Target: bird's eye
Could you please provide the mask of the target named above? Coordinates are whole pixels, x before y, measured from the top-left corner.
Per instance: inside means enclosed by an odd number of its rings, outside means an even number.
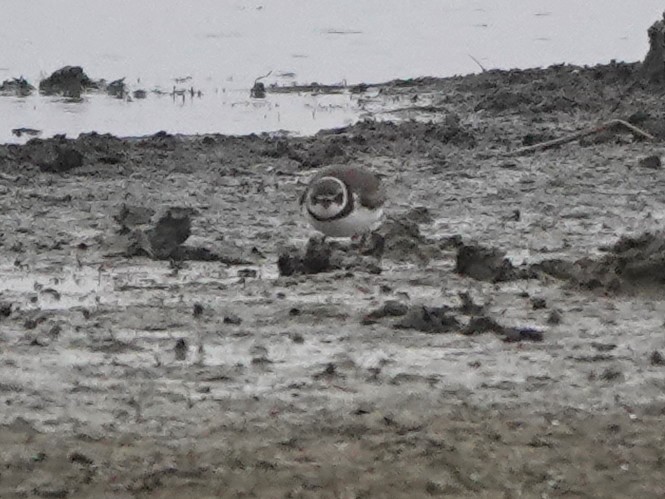
[[[343,202],[343,194],[341,193],[336,195],[334,201],[338,204],[342,204]]]

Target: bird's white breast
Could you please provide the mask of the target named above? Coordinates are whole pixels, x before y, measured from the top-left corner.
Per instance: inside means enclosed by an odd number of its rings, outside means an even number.
[[[375,229],[380,224],[383,214],[382,208],[371,210],[357,203],[352,211],[345,217],[333,220],[325,221],[321,221],[314,218],[307,211],[307,217],[310,224],[317,230],[330,237],[350,237],[368,232]]]

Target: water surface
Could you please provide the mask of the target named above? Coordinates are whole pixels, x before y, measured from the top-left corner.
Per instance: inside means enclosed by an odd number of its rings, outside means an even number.
[[[249,90],[256,78],[269,73],[266,84],[376,82],[427,75],[444,76],[476,72],[483,68],[537,67],[558,63],[594,64],[614,60],[641,60],[649,47],[645,30],[662,15],[662,0],[641,0],[636,4],[620,0],[501,0],[368,0],[362,1],[285,0],[278,2],[200,0],[192,3],[175,0],[117,1],[87,0],[4,0],[0,29],[0,80],[22,76],[35,83],[63,65],[81,65],[90,77],[111,80],[125,77],[130,90],[148,89],[148,99],[130,102],[104,97],[87,96],[81,104],[36,96],[23,99],[8,97],[0,98],[0,141],[23,141],[11,135],[12,128],[27,127],[42,130],[44,136],[62,132],[73,136],[85,131],[110,132],[121,136],[150,134],[160,130],[184,133],[216,132],[237,134],[285,129],[300,134],[353,122],[361,114],[356,101],[348,95],[320,96],[270,96],[264,101],[249,100]],[[171,98],[150,91],[172,92],[174,88],[201,90],[201,98]]]

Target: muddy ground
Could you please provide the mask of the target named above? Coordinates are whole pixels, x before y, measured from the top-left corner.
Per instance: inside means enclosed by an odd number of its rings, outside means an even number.
[[[0,147],[0,302],[0,497],[488,497],[663,497],[665,493],[665,312],[660,231],[665,218],[665,130],[663,90],[635,83],[636,65],[616,64],[591,68],[562,66],[541,70],[498,72],[446,79],[421,79],[355,88],[369,119],[351,127],[301,139],[282,135],[118,138],[93,134]],[[279,275],[277,257],[306,247],[313,233],[300,216],[297,200],[310,174],[330,163],[364,163],[382,175],[391,197],[386,211],[402,231],[385,232],[382,258],[315,274]],[[190,252],[158,255],[132,237],[172,206],[191,219]],[[624,118],[656,138],[646,141],[620,126],[554,148],[514,155],[514,149],[595,126],[614,118]],[[545,261],[582,265],[586,278],[537,266]],[[648,244],[618,239],[650,232],[656,234]],[[486,270],[487,257],[509,273]],[[482,257],[480,262],[459,262],[469,252]]]

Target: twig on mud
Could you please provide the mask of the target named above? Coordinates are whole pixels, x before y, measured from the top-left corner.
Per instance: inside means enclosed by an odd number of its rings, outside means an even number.
[[[266,78],[272,74],[272,70],[269,71],[269,72],[262,76],[257,77],[254,81],[254,85],[255,85],[261,80],[265,78]]]
[[[469,54],[468,55],[480,68],[483,73],[487,71],[485,67],[480,63],[478,59],[476,59],[473,55]]]
[[[505,154],[508,156],[513,156],[535,151],[549,148],[571,142],[587,136],[605,131],[617,125],[621,125],[629,130],[635,135],[648,140],[655,140],[655,137],[635,126],[621,119],[613,119],[599,126],[581,131],[559,138],[520,148]]]

